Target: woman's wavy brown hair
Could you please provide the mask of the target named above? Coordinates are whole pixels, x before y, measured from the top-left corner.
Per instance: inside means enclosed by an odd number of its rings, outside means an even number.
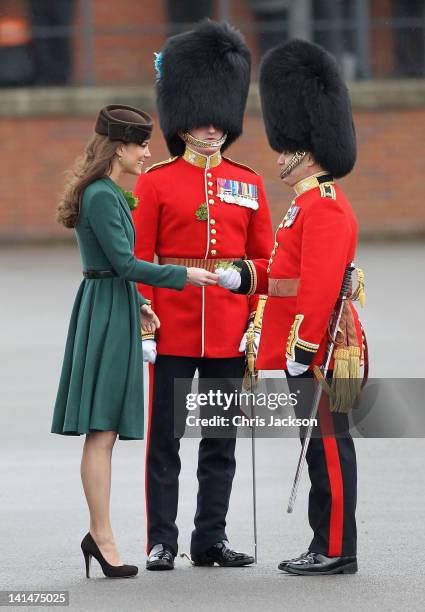
[[[88,143],[82,156],[77,159],[74,166],[68,175],[64,191],[58,206],[56,218],[58,222],[69,228],[74,228],[78,220],[80,209],[80,204],[83,191],[90,183],[108,174],[112,167],[112,161],[116,152],[117,146],[122,143],[119,141],[112,142],[107,136],[95,134]]]

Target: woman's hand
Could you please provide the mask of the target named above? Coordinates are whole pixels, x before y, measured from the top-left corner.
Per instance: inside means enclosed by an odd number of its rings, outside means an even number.
[[[201,286],[216,285],[218,280],[218,275],[207,270],[200,268],[196,268],[192,267],[187,269],[187,283],[196,286]]]
[[[142,331],[147,332],[153,333],[156,329],[160,327],[160,320],[151,308],[149,304],[145,304],[141,306],[141,325]]]

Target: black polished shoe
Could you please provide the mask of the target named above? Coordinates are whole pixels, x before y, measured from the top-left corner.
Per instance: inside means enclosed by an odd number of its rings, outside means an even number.
[[[105,576],[109,578],[128,578],[136,576],[138,572],[138,566],[126,565],[115,566],[111,565],[106,561],[91,534],[87,533],[81,543],[81,548],[85,559],[86,571],[86,577],[89,578],[90,574],[91,558],[94,557],[99,563]]]
[[[279,569],[283,570],[285,565],[299,560],[304,558],[305,557],[309,554],[309,551],[308,551],[304,553],[302,553],[299,557],[283,560],[281,561],[278,567],[278,569]]]
[[[224,539],[208,549],[202,556],[192,555],[192,561],[194,566],[212,566],[216,563],[223,567],[240,567],[254,563],[254,557],[247,555],[247,554],[235,551],[228,547],[228,542]]]
[[[153,571],[174,570],[174,555],[172,551],[168,548],[162,544],[156,544],[151,550],[149,554],[148,558],[146,562],[146,569]]]
[[[290,560],[281,562],[277,568],[288,573],[299,575],[320,575],[343,574],[352,574],[356,573],[358,569],[357,560],[356,556],[332,557],[328,557],[322,554],[313,552],[307,552],[297,558]]]

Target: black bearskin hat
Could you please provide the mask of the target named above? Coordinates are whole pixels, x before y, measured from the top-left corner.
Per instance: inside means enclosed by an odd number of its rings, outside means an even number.
[[[240,33],[225,22],[219,23],[209,20],[202,22],[193,30],[176,35],[168,39],[156,60],[157,77],[156,90],[160,125],[172,155],[180,155],[184,152],[185,144],[178,135],[178,132],[185,132],[198,127],[207,126],[211,124],[227,133],[227,139],[223,146],[224,150],[241,135],[250,78],[250,53]]]
[[[335,59],[320,46],[306,41],[295,39],[272,49],[265,55],[260,68],[260,92],[263,116],[270,147],[279,152],[287,151],[294,152],[299,150],[310,152],[323,169],[329,172],[335,177],[341,177],[352,171],[356,158],[356,140],[349,95]]]

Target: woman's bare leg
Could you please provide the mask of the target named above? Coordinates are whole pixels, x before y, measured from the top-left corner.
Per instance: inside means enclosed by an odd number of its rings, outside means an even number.
[[[81,478],[90,513],[90,532],[104,557],[112,565],[123,565],[115,543],[110,520],[111,467],[112,451],[117,435],[114,431],[98,431],[86,435],[81,464]]]

